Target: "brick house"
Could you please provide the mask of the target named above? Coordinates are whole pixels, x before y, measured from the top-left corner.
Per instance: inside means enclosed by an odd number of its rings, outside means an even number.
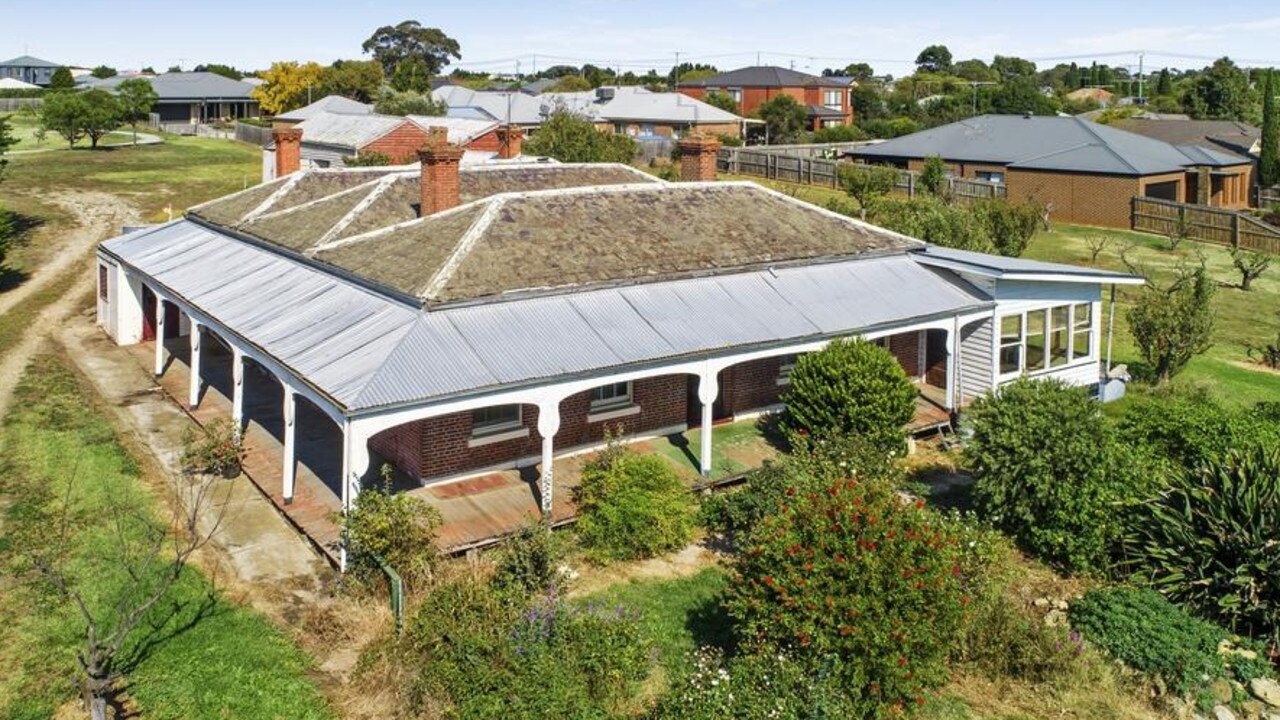
[[[464,148],[474,160],[496,156],[513,157],[520,154],[520,143],[517,139],[509,154],[503,155],[502,130],[497,122],[443,117],[413,116],[388,116],[371,113],[353,114],[342,112],[319,111],[308,114],[305,120],[278,125],[302,132],[300,152],[302,168],[343,168],[349,160],[374,153],[386,156],[393,165],[416,161],[418,150],[429,143],[431,130],[437,129],[446,133],[449,142]],[[263,181],[274,179],[276,145],[272,143],[264,150],[263,167]]]
[[[738,103],[740,114],[747,115],[755,113],[761,105],[778,96],[787,95],[806,107],[807,123],[812,130],[830,126],[853,124],[853,115],[848,83],[836,78],[822,77],[774,66],[752,66],[722,73],[706,78],[679,83],[676,90],[690,97],[701,99],[714,92],[728,95]]]
[[[1195,145],[1175,145],[1078,118],[1011,115],[984,115],[848,151],[846,156],[856,161],[920,170],[928,157],[941,157],[956,176],[1004,183],[1010,200],[1036,202],[1049,207],[1053,218],[1067,222],[1122,228],[1131,227],[1130,198],[1140,196],[1230,208],[1247,208],[1251,170],[1249,161],[1222,151]]]
[[[299,423],[331,423],[341,464],[325,482],[335,507],[348,508],[383,461],[418,483],[470,492],[466,479],[501,468],[537,468],[542,512],[553,513],[552,480],[557,457],[598,446],[607,431],[633,441],[701,426],[700,469],[710,473],[715,422],[775,410],[796,357],[841,337],[860,336],[886,346],[944,414],[1024,374],[1086,386],[1099,383],[1104,284],[1141,282],[1123,274],[938,248],[811,205],[753,183],[713,181],[718,141],[698,135],[681,142],[683,183],[666,182],[626,165],[509,162],[463,165],[463,148],[438,141],[419,151],[420,166],[302,170],[298,129],[277,129],[277,179],[191,209],[184,218],[106,241],[98,248],[98,321],[119,345],[154,343],[155,374],[164,375],[174,346],[155,339],[187,337],[191,407],[200,406],[204,384],[226,377],[234,427],[244,427],[247,393],[283,398],[278,429],[284,450],[281,495],[287,503],[295,493]]]

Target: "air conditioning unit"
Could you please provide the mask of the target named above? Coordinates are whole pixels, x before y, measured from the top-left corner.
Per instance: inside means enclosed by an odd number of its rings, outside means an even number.
[[[597,101],[608,101],[614,99],[616,92],[616,88],[612,87],[600,87],[596,89],[596,97]]]

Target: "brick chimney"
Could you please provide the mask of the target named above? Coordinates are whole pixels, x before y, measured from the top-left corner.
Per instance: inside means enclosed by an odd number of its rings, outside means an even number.
[[[303,130],[295,128],[275,128],[272,133],[275,144],[275,177],[280,178],[298,171],[301,166],[301,143]]]
[[[460,185],[459,166],[465,150],[456,145],[441,142],[429,144],[418,152],[421,165],[421,201],[419,216],[424,217],[458,206],[460,202]],[[445,128],[439,128],[443,134]],[[432,132],[433,139],[437,136]]]
[[[498,157],[502,159],[512,159],[521,155],[524,133],[523,129],[515,125],[506,125],[498,128],[496,132],[499,143]]]
[[[717,154],[721,144],[719,140],[710,136],[695,133],[680,140],[678,144],[680,152],[680,175],[682,181],[693,182],[707,182],[716,180],[716,166]]]

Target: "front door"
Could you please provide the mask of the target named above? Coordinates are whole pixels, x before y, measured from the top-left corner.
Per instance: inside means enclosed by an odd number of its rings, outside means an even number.
[[[144,284],[142,291],[142,312],[143,318],[142,341],[154,340],[156,335],[155,331],[156,295]],[[172,302],[165,305],[165,339],[179,337],[179,310]]]

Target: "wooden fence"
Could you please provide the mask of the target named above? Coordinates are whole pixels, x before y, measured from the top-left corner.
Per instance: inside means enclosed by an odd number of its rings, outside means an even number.
[[[1270,188],[1258,188],[1257,206],[1265,208],[1273,205],[1280,204],[1280,186],[1274,186]]]
[[[834,189],[839,189],[838,167],[842,162],[814,157],[800,157],[737,147],[726,147],[719,151],[717,167],[722,172],[757,176],[769,179],[828,187]],[[962,178],[948,177],[948,194],[960,200],[969,200],[1005,198],[1008,190],[1003,184]],[[920,189],[919,173],[901,169],[895,189],[913,198]]]
[[[273,138],[272,133],[272,128],[236,122],[234,133],[234,138],[240,141],[257,145],[261,147],[265,147],[271,143]]]
[[[16,112],[26,107],[37,108],[42,104],[42,99],[37,97],[26,97],[22,98],[0,98],[0,113],[5,113]]]
[[[1280,228],[1272,226],[1244,213],[1201,205],[1188,204],[1152,198],[1135,196],[1132,200],[1132,226],[1134,230],[1167,236],[1184,234],[1191,239],[1215,244],[1280,255]]]

